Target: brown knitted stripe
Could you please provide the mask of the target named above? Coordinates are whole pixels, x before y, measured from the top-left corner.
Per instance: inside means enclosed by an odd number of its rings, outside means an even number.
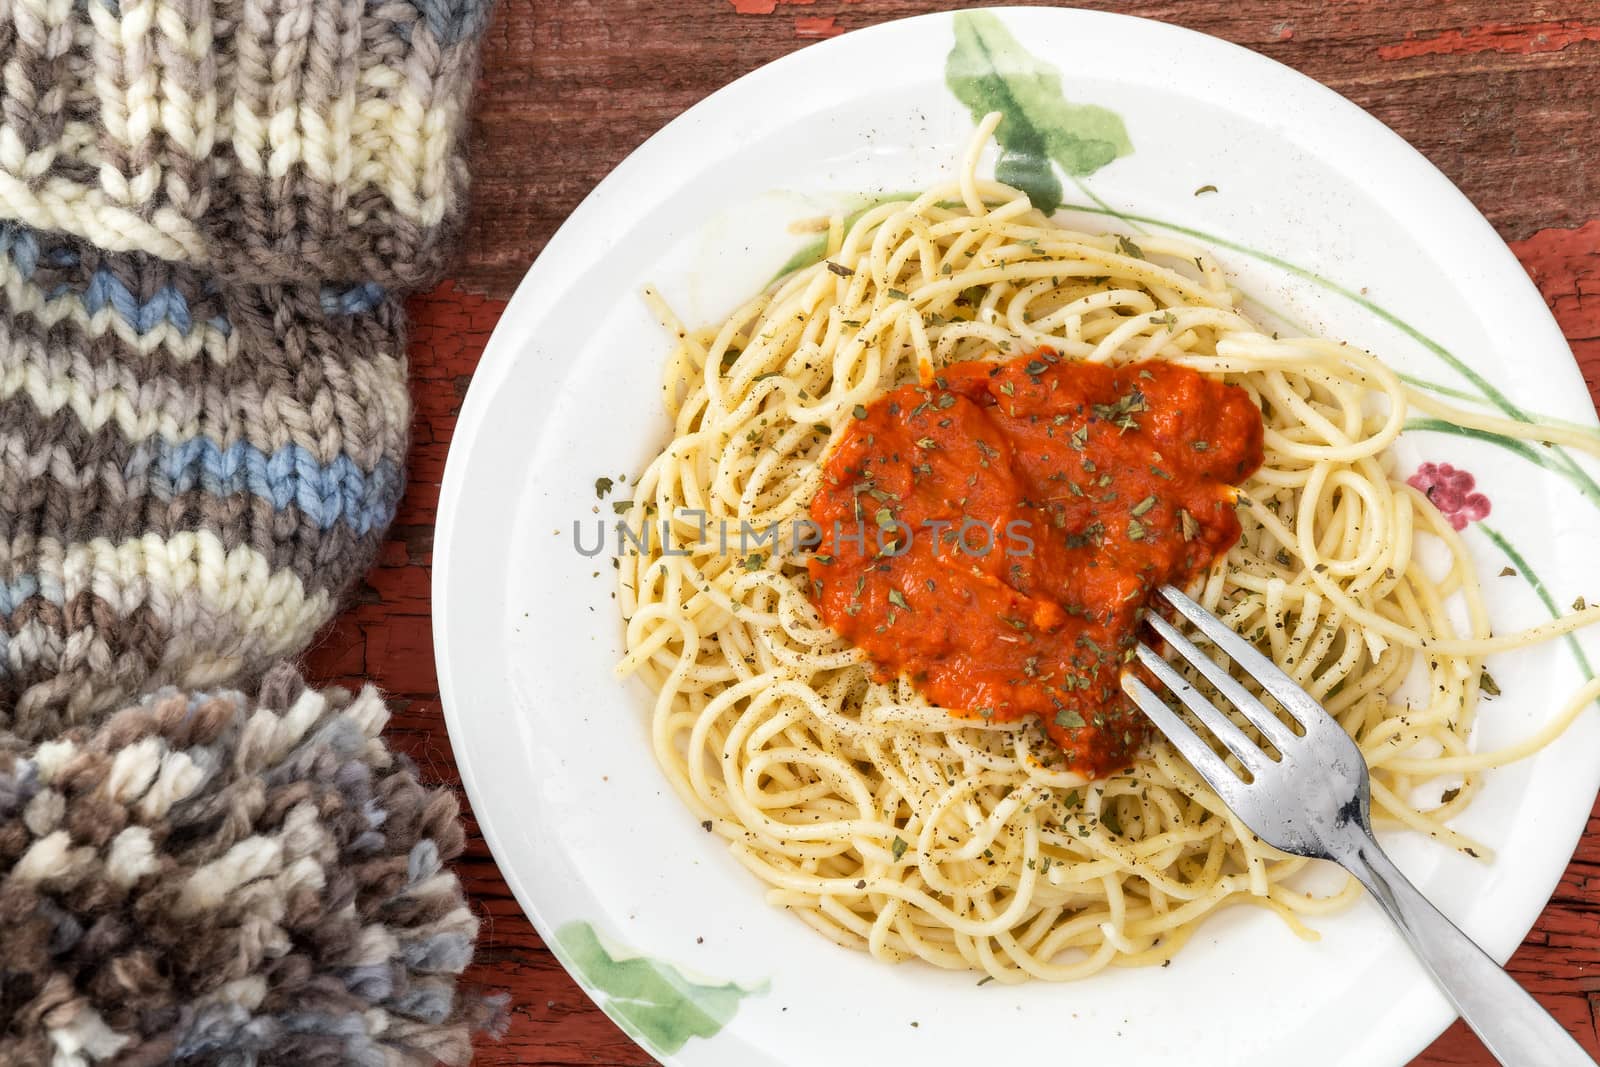
[[[393,298],[383,301],[372,313],[329,318],[321,312],[320,297],[305,290],[276,287],[229,289],[228,313],[241,350],[252,357],[232,362],[224,389],[250,378],[262,384],[265,395],[260,410],[249,414],[261,422],[260,434],[253,429],[249,437],[262,448],[280,448],[303,437],[339,437],[340,447],[364,467],[401,446],[410,423],[410,398],[404,387],[405,320],[402,304]],[[369,356],[393,355],[395,362],[383,365]],[[389,379],[391,366],[400,379]],[[310,447],[320,455],[325,449]]]
[[[169,201],[189,218],[203,215],[209,202],[209,174],[213,165],[208,157],[195,158],[194,146],[202,136],[209,136],[219,118],[214,88],[216,80],[216,52],[214,47],[196,48],[192,36],[213,19],[213,0],[163,0],[163,17],[157,17],[149,40],[153,59],[160,65],[162,86],[181,86],[189,96],[188,107],[163,109],[162,119],[155,132],[155,154],[162,167],[162,182]]]
[[[0,577],[16,579],[36,569],[36,543],[47,538],[66,545],[102,538],[114,544],[149,534],[165,539],[184,531],[212,531],[227,549],[246,544],[261,554],[274,570],[292,570],[308,588],[337,592],[372,563],[381,527],[358,534],[348,520],[338,520],[324,530],[293,503],[277,508],[271,500],[244,490],[220,497],[197,487],[164,500],[150,493],[146,446],[128,442],[114,431],[87,436],[74,416],[60,415],[30,425],[26,436],[0,433],[0,437]]]
[[[28,740],[47,739],[74,723],[113,707],[156,675],[169,639],[167,622],[153,604],[142,603],[123,616],[105,599],[85,591],[63,606],[37,596],[24,601],[9,616],[0,616],[0,625],[7,637],[7,667],[0,675],[0,729]]]
[[[405,362],[394,354],[399,338],[392,334],[341,354],[325,343],[307,345],[305,331],[280,339],[278,350],[255,349],[250,359],[219,366],[205,359],[171,360],[160,348],[147,353],[130,348],[117,335],[85,336],[78,322],[63,322],[47,336],[27,329],[28,322],[0,317],[0,427],[71,411],[87,432],[110,428],[134,440],[156,434],[170,442],[203,435],[225,447],[240,439],[268,451],[292,442],[327,464],[343,453],[368,471],[386,456],[396,461],[406,447],[408,398],[404,386]],[[336,394],[321,398],[322,420],[313,412],[319,399],[313,392],[306,407],[307,384],[320,381]],[[291,366],[286,354],[299,352],[301,363]],[[320,364],[308,371],[307,360]]]
[[[342,173],[349,168],[338,159],[349,143],[358,103],[363,20],[367,0],[322,0],[312,5],[309,33],[310,54],[318,59],[302,86],[302,106],[318,115],[328,126],[327,136],[319,142],[307,142],[307,155],[320,155],[319,162],[333,172]],[[304,217],[307,229],[321,245],[345,230],[349,209],[349,184],[335,181],[320,197],[317,190],[303,190],[312,194],[304,203]],[[381,276],[365,272],[342,275],[351,278],[375,278]],[[312,261],[322,263],[326,250],[318,248]],[[341,248],[345,241],[335,240]]]
[[[91,722],[124,701],[167,684],[199,687],[250,680],[247,673],[286,653],[300,648],[333,613],[334,601],[322,596],[287,618],[275,632],[263,632],[246,614],[210,599],[197,586],[151,589],[147,598],[124,609],[93,592],[83,591],[61,606],[43,597],[31,597],[1,622],[6,644],[6,668],[0,671],[0,735],[13,734],[27,741],[48,740],[73,725]]]
[[[241,283],[266,283],[290,279],[305,264],[314,264],[326,277],[376,282],[390,289],[413,289],[433,283],[454,255],[459,213],[450,213],[437,225],[425,225],[395,209],[383,190],[369,185],[334,196],[331,187],[297,170],[284,179],[269,179],[235,171],[217,184],[216,193],[251,222],[241,231],[225,212],[213,211],[200,223],[208,245],[229,251],[231,258],[214,266]],[[458,198],[464,199],[466,164],[460,159],[448,162],[448,184],[459,190]],[[334,199],[343,200],[344,206],[336,212]]]
[[[409,288],[432,283],[449,259],[465,201],[468,174],[463,148],[466,124],[461,113],[477,71],[476,35],[442,41],[416,7],[402,2],[361,8],[347,2],[318,4],[307,36],[289,41],[284,47],[310,53],[322,66],[309,78],[282,52],[257,56],[253,35],[236,34],[235,102],[251,109],[264,125],[276,111],[276,98],[315,96],[338,100],[347,85],[355,85],[356,106],[377,98],[407,114],[417,105],[429,112],[445,108],[448,121],[425,120],[452,130],[452,143],[439,160],[414,160],[384,144],[378,147],[385,166],[416,168],[395,176],[410,195],[443,195],[450,205],[438,222],[424,222],[396,206],[386,182],[329,183],[298,164],[282,177],[266,177],[241,164],[216,174],[211,209],[198,221],[208,247],[229,250],[229,259],[217,258],[215,268],[240,281],[287,280],[312,263],[323,277],[375,281],[389,288]],[[399,87],[373,88],[361,75],[377,67],[403,73]],[[388,136],[383,131],[368,129],[363,136]]]
[[[142,301],[148,300],[164,287],[170,286],[184,294],[191,317],[198,322],[225,315],[224,298],[208,285],[208,274],[187,267],[136,254],[108,252],[86,241],[63,234],[35,234],[41,253],[28,282],[47,293],[63,289],[81,294],[87,289],[97,273],[104,271]]]
[[[69,35],[61,34],[41,19],[42,8],[27,4],[10,5],[9,18],[0,18],[0,56],[5,58],[4,87],[0,91],[0,122],[17,137],[23,151],[31,153],[50,148],[59,141],[64,124],[68,82],[63,79],[64,57],[73,44]]]
[[[24,284],[26,295],[69,293],[81,299],[100,274],[106,274],[143,304],[168,288],[182,294],[190,318],[198,323],[220,318],[227,321],[236,332],[288,310],[301,321],[309,346],[324,349],[357,342],[397,354],[404,351],[404,315],[398,299],[388,298],[367,314],[330,316],[322,308],[322,279],[348,284],[368,279],[361,271],[320,270],[300,276],[317,279],[317,284],[215,285],[216,273],[133,253],[107,252],[83,240],[59,234],[33,234],[41,252]],[[247,350],[285,351],[283,358],[289,358],[286,341],[271,334],[248,337]],[[306,189],[307,194],[320,193],[323,199],[338,198],[331,189]],[[283,182],[306,184],[302,176],[283,178]],[[14,313],[27,313],[27,308],[13,307]],[[10,295],[0,291],[0,301]]]

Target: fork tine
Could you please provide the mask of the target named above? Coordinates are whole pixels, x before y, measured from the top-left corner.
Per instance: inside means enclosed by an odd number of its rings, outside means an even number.
[[[1122,688],[1228,806],[1236,812],[1247,785],[1212,750],[1194,730],[1166,705],[1164,701],[1141,680],[1126,672],[1121,677]]]
[[[1279,701],[1286,710],[1307,729],[1330,724],[1338,728],[1331,716],[1288,675],[1247,641],[1181,591],[1166,584],[1158,590],[1173,608],[1223,651]]]
[[[1262,731],[1281,754],[1287,755],[1289,748],[1299,740],[1272,711],[1231,676],[1226,669],[1207,656],[1170,623],[1159,615],[1151,611],[1145,620],[1182,658],[1193,666],[1258,729]]]
[[[1229,719],[1223,710],[1216,707],[1153,649],[1141,642],[1136,647],[1137,659],[1168,688],[1252,773],[1259,772],[1268,760],[1265,753]]]

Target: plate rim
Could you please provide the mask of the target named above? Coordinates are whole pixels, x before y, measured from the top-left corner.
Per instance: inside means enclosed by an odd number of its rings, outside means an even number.
[[[503,328],[514,318],[527,318],[530,296],[556,267],[602,207],[672,141],[693,126],[712,117],[733,98],[842,48],[844,41],[859,46],[864,38],[905,32],[906,27],[947,23],[964,11],[978,10],[1005,18],[1075,21],[1181,36],[1221,50],[1248,72],[1288,79],[1295,89],[1345,117],[1347,129],[1334,132],[1399,155],[1385,158],[1385,167],[1424,180],[1427,202],[1412,201],[1411,210],[1447,219],[1460,228],[1447,233],[1454,243],[1469,244],[1488,266],[1544,309],[1534,327],[1548,335],[1536,347],[1557,341],[1569,356],[1561,367],[1573,384],[1583,387],[1582,373],[1553,314],[1514,253],[1475,204],[1436,165],[1389,126],[1334,89],[1284,63],[1233,42],[1171,22],[1115,12],[1065,7],[1002,6],[933,12],[881,22],[792,51],[741,75],[676,115],[615,165],[573,209],[525,272],[498,319],[474,372],[449,442],[435,518],[431,589],[434,654],[443,716],[456,765],[485,843],[519,906],[577,986],[603,1011],[594,989],[572,969],[557,943],[556,932],[536,902],[532,886],[500,858],[505,854],[494,804],[474,769],[452,667],[449,618],[456,606],[449,593],[457,542],[457,520],[466,474],[497,392],[516,363],[520,341]],[[1430,1045],[1456,1017],[1447,1007],[1425,1013],[1390,1043],[1401,1064]],[[1559,851],[1562,860],[1540,895],[1543,903],[1519,929],[1509,949],[1490,951],[1503,964],[1542,916],[1585,831],[1582,822]],[[641,1049],[662,1063],[673,1065],[697,1062],[691,1046],[665,1057],[641,1043]],[[1583,796],[1592,797],[1600,787],[1599,763],[1581,784]],[[1600,419],[1592,409],[1579,420],[1600,427]]]

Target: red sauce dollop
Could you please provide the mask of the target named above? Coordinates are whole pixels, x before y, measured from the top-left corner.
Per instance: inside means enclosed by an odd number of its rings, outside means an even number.
[[[824,484],[809,507],[823,539],[809,565],[815,602],[828,625],[869,654],[880,679],[904,674],[933,703],[1000,722],[1038,715],[1074,770],[1096,776],[1122,767],[1145,738],[1145,721],[1120,692],[1119,675],[1152,589],[1163,583],[1183,584],[1231,546],[1240,534],[1231,487],[1247,478],[1263,462],[1261,414],[1245,391],[1164,362],[1109,366],[1062,360],[1047,348],[1005,363],[977,361],[954,364],[927,385],[902,386],[860,409],[826,464]]]

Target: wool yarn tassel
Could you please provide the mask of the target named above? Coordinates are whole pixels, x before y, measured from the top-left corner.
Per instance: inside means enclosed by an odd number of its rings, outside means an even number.
[[[289,665],[271,669],[256,693],[163,691],[116,712],[96,729],[76,728],[49,742],[0,748],[0,1024],[0,1066],[201,1063],[401,1067],[468,1062],[473,1030],[498,1027],[501,1002],[458,994],[454,981],[470,961],[478,923],[449,864],[465,843],[453,796],[419,784],[413,767],[380,739],[389,712],[376,691],[310,690]]]

